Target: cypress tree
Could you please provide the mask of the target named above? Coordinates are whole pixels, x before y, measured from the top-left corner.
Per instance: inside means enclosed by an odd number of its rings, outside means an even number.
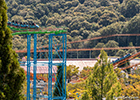
[[[7,26],[7,8],[5,1],[6,0],[0,0],[0,100],[20,100],[24,99],[22,93],[23,83],[25,79],[25,77],[24,70],[20,68],[20,66],[17,58],[17,54],[12,49],[12,36],[11,31]]]
[[[59,97],[63,96],[63,93],[62,92],[66,93],[64,91],[66,90],[62,90],[62,83],[63,75],[63,71],[62,66],[58,66],[57,75],[56,83],[55,84],[53,93],[53,97]],[[55,99],[58,100],[62,100],[60,99]]]
[[[90,75],[86,81],[87,84],[86,87],[92,97],[92,100],[102,100],[102,98],[106,98],[106,100],[114,100],[113,98],[114,96],[117,97],[120,95],[121,90],[121,86],[117,79],[117,76],[113,69],[113,65],[108,61],[108,58],[106,52],[102,50],[100,55],[100,59],[98,59],[98,61],[93,68],[92,74]]]

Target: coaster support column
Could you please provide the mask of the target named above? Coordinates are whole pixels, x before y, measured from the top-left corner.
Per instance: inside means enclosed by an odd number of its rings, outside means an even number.
[[[48,75],[49,73],[48,82],[48,100],[54,100],[52,99],[62,100],[66,100],[66,54],[67,50],[66,52],[67,46],[67,39],[66,34],[50,34],[49,37],[49,66],[48,71],[49,71]],[[52,93],[53,95],[52,86],[52,72],[53,66],[61,66],[62,68],[60,76],[57,77],[57,81],[55,81],[55,86],[57,86],[53,88],[55,88],[59,91],[58,96],[53,96]],[[54,51],[55,51],[58,57],[59,58],[57,58],[59,62],[58,63],[52,62],[56,59],[53,57],[57,57],[52,55],[55,55],[51,52]],[[62,81],[59,81],[59,77],[60,79],[62,76]],[[57,41],[56,38],[59,39],[61,40],[59,41]],[[57,87],[58,84],[61,87]]]
[[[31,35],[28,34],[27,37],[27,100],[30,100],[30,65],[31,67],[30,60],[30,45],[31,39]]]
[[[36,52],[37,48],[37,34],[34,34],[34,61],[33,74],[34,74],[33,79],[33,100],[36,100],[36,78],[37,64],[37,50]]]

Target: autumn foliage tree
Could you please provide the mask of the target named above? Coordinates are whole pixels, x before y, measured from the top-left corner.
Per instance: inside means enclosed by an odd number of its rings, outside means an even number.
[[[79,67],[77,67],[74,65],[70,65],[68,66],[67,67],[67,74],[66,72],[67,76],[66,74],[68,80],[70,81],[72,76],[78,76],[79,69],[78,71]]]
[[[119,79],[119,81],[121,84],[122,89],[121,94],[122,97],[139,97],[140,99],[140,78],[139,69],[135,70],[133,74],[130,74],[122,73],[122,70],[118,68],[116,69],[115,70],[115,71]]]
[[[113,100],[114,95],[116,97],[118,97],[119,96],[121,91],[121,87],[120,83],[117,79],[117,76],[113,69],[113,65],[108,61],[108,58],[106,52],[102,50],[100,55],[100,59],[98,59],[98,60],[94,67],[93,66],[93,71],[91,75],[88,78],[86,82],[86,87],[89,92],[91,97],[92,97],[92,100],[103,100],[101,99],[105,97],[108,100]]]
[[[5,0],[0,0],[0,100],[22,100],[24,99],[22,93],[23,84],[25,77],[24,70],[21,68],[20,67],[19,63],[17,59],[17,54],[12,49],[12,36],[11,31],[7,26],[7,7],[5,3]]]

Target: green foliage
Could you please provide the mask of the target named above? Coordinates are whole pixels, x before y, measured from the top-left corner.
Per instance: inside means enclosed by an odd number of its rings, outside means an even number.
[[[104,10],[104,11],[100,17],[99,22],[98,20],[99,25],[101,25],[105,26],[109,25],[118,21],[118,16],[113,12],[108,10]]]
[[[23,100],[24,98],[22,92],[23,87],[23,83],[25,79],[24,69],[23,71],[22,67],[21,69],[19,63],[17,59],[17,54],[12,49],[12,38],[11,31],[7,26],[7,17],[6,13],[7,11],[7,7],[5,3],[5,0],[0,0],[0,41],[1,39],[0,44],[0,99],[3,100]]]
[[[136,15],[138,12],[139,14],[139,9],[140,5],[138,0],[126,0],[122,5],[120,9],[121,13],[126,17],[132,17]]]
[[[117,51],[116,56],[123,57],[126,53],[126,51],[121,49],[122,50],[118,50],[118,53]]]
[[[62,85],[63,87],[62,83],[63,85],[62,81],[63,75],[63,71],[62,66],[58,66],[57,77],[56,81],[53,92],[53,97],[57,97],[58,95],[58,97],[62,96],[65,90],[62,90]],[[56,99],[59,100],[61,99]]]
[[[76,83],[74,84],[68,83],[67,87],[68,91],[68,98],[73,98],[77,99],[81,98],[81,95],[85,92],[85,83],[83,79],[82,82]],[[80,96],[78,98],[78,96],[79,94]],[[78,95],[77,95],[77,94],[78,94]]]
[[[14,20],[26,22],[34,22],[42,27],[49,27],[53,28],[60,27],[64,28],[68,30],[68,35],[72,37],[67,41],[73,41],[90,38],[92,37],[105,35],[104,36],[115,34],[135,33],[139,33],[140,32],[139,27],[139,6],[140,8],[139,0],[30,0],[32,1],[24,0],[6,0],[6,2],[8,6],[8,13],[7,13],[10,20]],[[69,48],[73,49],[76,48],[93,48],[100,42],[106,44],[109,40],[113,40],[119,43],[119,46],[128,46],[128,44],[127,37],[120,37],[120,38],[116,40],[116,38],[108,38],[101,40],[91,41],[87,41],[84,43],[69,44]],[[20,39],[20,38],[16,37],[13,38],[13,47],[16,51],[18,49],[22,49],[26,48],[26,43],[21,44],[26,37],[25,36]],[[140,43],[136,42],[134,37],[131,37],[129,41],[133,42],[134,46],[140,44]],[[17,42],[18,41],[19,41],[19,45],[16,44],[14,40],[15,38]],[[40,44],[43,44],[42,40]],[[114,52],[112,55],[114,56]],[[136,40],[139,40],[139,36],[138,39]],[[96,56],[95,54],[94,57]]]
[[[117,23],[114,23],[110,25],[109,25],[106,27],[104,27],[98,30],[99,34],[100,32],[102,36],[103,34],[104,36],[114,34],[120,34],[120,30],[121,32],[123,25],[124,27],[124,23],[120,22],[115,22]]]
[[[140,83],[140,78],[139,73],[137,73],[139,70],[139,68],[135,70],[133,74],[127,74],[128,76],[127,78],[125,73],[122,74],[121,72],[120,74],[121,70],[117,68],[116,70],[115,68],[115,71],[117,74],[119,78],[119,82],[121,83],[122,91],[121,92],[121,96],[128,97],[126,96],[131,97],[140,97],[140,91],[139,93],[140,89],[139,83],[140,85],[139,81]],[[124,77],[119,77],[122,76]]]
[[[79,1],[82,5],[85,1],[86,0],[79,0]]]
[[[106,44],[105,46],[108,48],[110,47],[110,48],[114,47],[118,47],[119,44],[115,41],[113,40],[109,40]],[[115,55],[118,50],[107,50],[107,53],[111,56]]]
[[[132,34],[136,33],[139,33],[140,31],[139,26],[140,28],[140,16],[139,15],[135,15],[137,16],[134,16],[131,20],[126,23],[124,28],[123,29],[121,33],[134,33]]]
[[[71,77],[74,76],[78,76],[79,69],[78,71],[79,67],[77,67],[74,65],[70,65],[68,66],[67,67],[67,74],[66,72],[67,76],[66,74],[67,78],[67,79],[71,80]]]
[[[130,62],[129,61],[125,63],[120,65],[119,63],[118,68],[121,68],[130,66]],[[125,70],[127,71],[125,72],[130,73],[131,69],[132,68],[129,68]]]
[[[100,4],[102,5],[100,6],[109,6],[110,4],[111,3],[107,0],[101,0]]]
[[[78,77],[83,78],[84,78],[90,75],[92,70],[94,69],[91,67],[87,67],[89,66],[85,67],[84,67],[82,71],[80,72],[80,76]]]
[[[105,46],[105,44],[103,43],[99,43],[94,47],[97,48],[104,48]],[[95,58],[96,57],[100,54],[100,51],[95,51],[97,52],[92,52],[92,54]]]
[[[117,75],[115,73],[113,69],[113,67],[110,63],[110,61],[108,61],[108,58],[106,52],[102,50],[100,55],[100,59],[98,59],[98,61],[93,68],[93,71],[91,75],[90,75],[86,81],[87,84],[86,87],[87,88],[89,92],[92,97],[93,100],[102,100],[103,96],[104,97],[108,100],[113,100],[114,95],[116,97],[118,97],[120,94],[121,90],[121,86],[117,79]]]
[[[87,91],[85,91],[85,93],[83,95],[81,100],[90,100],[90,99],[89,95]]]
[[[123,0],[119,0],[120,4],[123,3]]]
[[[135,49],[130,49],[129,48],[128,53],[133,54],[137,53],[137,50]],[[130,42],[129,45],[130,47],[134,47],[132,42]]]

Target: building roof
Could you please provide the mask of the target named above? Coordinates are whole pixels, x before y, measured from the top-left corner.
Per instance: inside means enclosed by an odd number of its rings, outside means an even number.
[[[48,66],[38,66],[37,69],[36,73],[39,74],[48,74]],[[53,66],[52,73],[57,73],[57,66]],[[20,66],[26,71],[27,71],[27,66]],[[30,67],[30,72],[33,73],[33,66]]]
[[[67,66],[72,65],[76,65],[74,66],[79,67],[79,71],[82,71],[84,67],[88,67],[86,66],[91,67],[95,66],[93,65],[98,61],[96,59],[67,59],[66,64]],[[48,66],[47,68],[48,64],[48,61],[42,61],[44,60],[40,61],[37,61],[37,67],[38,65],[37,69],[37,73],[43,74],[44,73],[48,73]],[[52,71],[53,73],[57,73],[57,66],[53,66],[53,70]],[[31,68],[30,69],[32,74],[33,72],[33,66],[32,68],[33,64],[33,61],[31,61]],[[20,66],[26,71],[27,71],[27,67],[25,66]],[[59,63],[59,61],[54,61],[54,63]],[[24,64],[27,65],[27,64],[28,63]]]
[[[74,66],[79,67],[79,71],[82,71],[84,67],[88,67],[86,66],[91,67],[95,66],[93,65],[98,61],[96,60],[80,60],[76,61],[74,60],[72,61],[67,61],[67,66],[72,65],[76,65]]]

